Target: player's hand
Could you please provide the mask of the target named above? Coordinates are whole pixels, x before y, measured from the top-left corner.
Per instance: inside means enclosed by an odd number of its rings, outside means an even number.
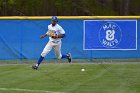
[[[41,38],[40,39],[44,38],[46,36],[43,35],[39,37]]]

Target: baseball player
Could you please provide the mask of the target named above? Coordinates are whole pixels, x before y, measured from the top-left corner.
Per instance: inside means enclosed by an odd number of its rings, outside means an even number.
[[[62,55],[61,52],[61,39],[65,37],[65,32],[63,28],[58,24],[57,25],[58,20],[56,16],[52,16],[52,20],[51,18],[52,23],[49,25],[48,24],[48,29],[47,33],[39,37],[41,38],[41,39],[47,36],[50,36],[49,39],[48,43],[47,44],[43,50],[39,59],[36,64],[32,66],[32,68],[37,70],[40,64],[43,60],[44,58],[52,49],[53,48],[55,52],[57,59],[67,58],[70,63],[72,59],[71,56],[71,54],[69,53],[65,54],[67,55]],[[49,35],[48,31],[50,31],[50,30],[54,32],[55,33],[51,36]]]

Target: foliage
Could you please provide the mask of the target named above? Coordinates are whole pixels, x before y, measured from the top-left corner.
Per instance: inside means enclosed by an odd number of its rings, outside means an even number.
[[[25,15],[29,16],[30,15],[35,16],[47,15],[45,16],[54,15],[81,15],[79,16],[86,15],[113,15],[139,15],[140,13],[140,1],[138,0],[0,0],[0,15],[4,15],[2,16],[9,15]]]

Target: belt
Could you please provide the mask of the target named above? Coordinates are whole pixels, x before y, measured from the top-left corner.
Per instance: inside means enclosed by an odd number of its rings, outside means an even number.
[[[61,41],[59,41],[52,41],[50,42],[57,43]]]

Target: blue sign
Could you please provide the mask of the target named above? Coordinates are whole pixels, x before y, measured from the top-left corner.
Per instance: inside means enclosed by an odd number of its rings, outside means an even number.
[[[137,50],[137,20],[84,20],[84,40],[83,46],[84,50]]]

